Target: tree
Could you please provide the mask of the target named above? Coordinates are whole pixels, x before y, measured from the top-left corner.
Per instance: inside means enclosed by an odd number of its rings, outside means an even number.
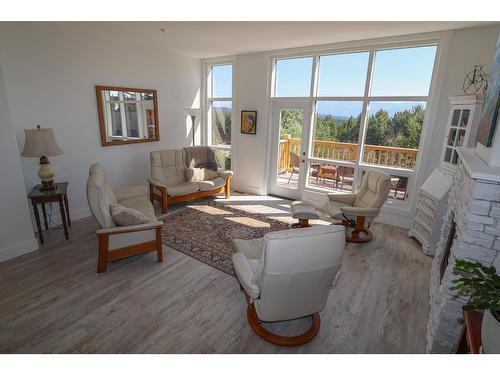
[[[337,133],[336,140],[340,142],[357,143],[359,134],[360,115],[356,118],[352,116],[345,121],[341,122],[337,128]]]
[[[289,134],[293,138],[300,138],[302,134],[302,124],[303,116],[302,111],[298,110],[286,110],[282,112],[280,136],[281,139],[285,134]]]
[[[366,144],[373,145],[382,145],[387,144],[387,136],[389,132],[389,128],[390,120],[388,112],[380,108],[375,114],[370,116],[368,122],[368,127],[366,137]]]
[[[231,144],[231,108],[218,108],[214,111],[215,119],[214,124],[215,126],[212,133],[213,139],[213,144]]]

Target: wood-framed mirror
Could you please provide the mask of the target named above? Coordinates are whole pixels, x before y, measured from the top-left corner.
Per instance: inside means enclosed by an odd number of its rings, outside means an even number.
[[[103,146],[159,141],[159,127],[157,97],[157,91],[151,89],[129,88],[125,87],[103,86],[96,86],[96,92],[101,138],[101,142]]]

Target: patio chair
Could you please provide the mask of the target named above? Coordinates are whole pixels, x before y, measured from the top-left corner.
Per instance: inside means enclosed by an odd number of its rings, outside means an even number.
[[[288,181],[289,184],[294,173],[299,173],[300,163],[300,156],[296,153],[292,151],[290,153],[290,163],[292,167],[292,171]]]
[[[349,182],[352,188],[352,186],[354,179],[354,168],[342,166],[339,166],[337,170],[337,187],[339,182],[340,182],[340,190],[343,190],[344,182]]]

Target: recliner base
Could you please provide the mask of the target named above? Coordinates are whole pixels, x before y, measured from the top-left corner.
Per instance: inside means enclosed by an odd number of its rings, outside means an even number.
[[[279,346],[295,346],[302,345],[312,340],[317,334],[320,328],[320,316],[317,312],[312,315],[312,323],[309,329],[301,335],[295,336],[283,336],[277,335],[265,329],[258,318],[253,304],[248,301],[247,314],[247,318],[250,326],[256,334],[265,340]]]

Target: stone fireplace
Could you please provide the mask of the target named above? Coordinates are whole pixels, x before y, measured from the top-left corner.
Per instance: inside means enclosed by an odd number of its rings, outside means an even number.
[[[463,322],[462,306],[466,302],[466,298],[457,294],[457,292],[449,289],[454,284],[450,281],[458,276],[452,272],[456,258],[477,261],[487,265],[493,265],[500,271],[500,168],[488,166],[472,151],[463,149],[459,151],[460,160],[453,181],[448,201],[448,210],[446,214],[432,267],[430,289],[430,310],[427,328],[427,353],[451,353],[460,333]]]

